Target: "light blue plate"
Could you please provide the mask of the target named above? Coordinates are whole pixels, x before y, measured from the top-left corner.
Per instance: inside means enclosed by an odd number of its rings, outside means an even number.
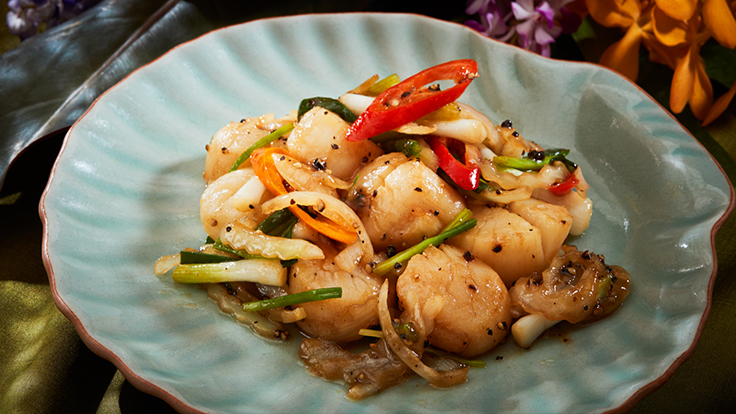
[[[628,408],[664,381],[692,352],[708,312],[711,284],[715,274],[713,236],[733,208],[733,190],[721,169],[701,145],[655,102],[624,78],[595,65],[554,61],[487,39],[463,26],[414,15],[390,14],[305,15],[263,20],[219,30],[176,48],[107,91],[71,129],[40,206],[45,225],[44,255],[56,303],[92,350],[115,363],[133,385],[159,396],[181,411],[230,412],[449,412],[459,407],[468,412],[593,412]],[[206,144],[216,131],[230,121],[271,112],[283,116],[307,96],[339,96],[375,73],[385,76],[395,72],[403,78],[429,66],[460,57],[478,60],[480,76],[461,98],[498,122],[510,118],[525,137],[546,146],[572,148],[571,158],[583,167],[595,208],[589,231],[572,242],[606,256],[608,263],[624,265],[634,278],[631,295],[617,314],[595,325],[567,331],[568,341],[544,338],[527,351],[519,349],[512,340],[488,354],[486,369],[472,369],[466,384],[447,390],[433,389],[421,377],[356,404],[344,398],[345,386],[311,377],[297,360],[298,338],[285,345],[269,344],[218,311],[203,291],[152,275],[155,259],[201,243],[205,234],[198,217]]]

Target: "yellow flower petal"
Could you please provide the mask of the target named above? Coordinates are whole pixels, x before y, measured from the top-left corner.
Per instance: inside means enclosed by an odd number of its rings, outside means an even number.
[[[693,85],[695,81],[696,68],[695,61],[698,57],[693,58],[693,48],[692,46],[683,59],[678,63],[673,76],[670,95],[670,109],[675,113],[680,113],[684,108],[693,90]]]
[[[669,16],[658,7],[653,7],[651,15],[652,23],[652,27],[654,34],[659,41],[666,46],[675,46],[687,43],[688,39],[688,27],[686,22],[674,19]]]
[[[705,25],[713,31],[713,37],[723,46],[730,49],[736,48],[736,20],[725,0],[705,0],[702,10],[703,17]]]
[[[656,6],[669,16],[677,20],[688,20],[695,13],[698,0],[656,0]]]
[[[636,25],[631,25],[623,38],[610,46],[604,53],[600,60],[600,64],[615,70],[635,82],[638,75],[639,48],[642,35],[641,29]]]
[[[697,119],[702,120],[706,117],[713,103],[713,91],[711,82],[706,72],[703,60],[698,57],[697,60],[697,70],[695,78],[694,76],[693,89],[689,102],[691,110]]]
[[[600,24],[606,27],[620,27],[625,28],[633,25],[640,13],[641,5],[639,0],[586,0],[586,4],[589,12],[593,19]]]
[[[736,81],[729,90],[729,91],[717,99],[710,109],[702,124],[704,127],[712,122],[726,110],[736,94]]]

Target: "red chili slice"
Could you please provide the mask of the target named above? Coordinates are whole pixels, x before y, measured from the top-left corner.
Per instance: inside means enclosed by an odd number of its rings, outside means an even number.
[[[579,182],[578,178],[573,174],[569,174],[564,181],[554,183],[549,186],[549,191],[553,194],[557,196],[561,196],[566,194],[572,190]]]
[[[474,165],[469,166],[457,160],[439,138],[434,136],[426,136],[425,139],[430,146],[433,152],[437,155],[440,168],[460,187],[468,191],[472,191],[478,188],[480,180],[480,171],[478,167]],[[453,145],[452,142],[458,140],[451,140],[448,146]]]
[[[470,59],[464,59],[447,62],[424,70],[387,89],[376,97],[366,110],[351,125],[346,135],[347,141],[361,141],[391,130],[418,119],[458,99],[477,75],[477,63]],[[453,80],[455,85],[445,90],[440,90],[433,84],[441,80]]]

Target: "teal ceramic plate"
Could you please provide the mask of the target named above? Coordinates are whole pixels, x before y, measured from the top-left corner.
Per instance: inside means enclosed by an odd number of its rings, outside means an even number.
[[[733,207],[733,190],[723,172],[700,144],[647,95],[620,76],[598,66],[554,61],[485,38],[462,26],[411,14],[347,14],[343,15],[311,15],[263,20],[215,31],[175,49],[131,75],[100,97],[69,133],[40,207],[45,224],[44,255],[56,303],[92,350],[115,363],[133,385],[161,397],[181,411],[228,412],[447,412],[459,407],[468,412],[595,412],[627,408],[660,384],[692,353],[709,308],[710,288],[715,271],[713,236]],[[511,340],[486,356],[487,368],[471,370],[467,383],[449,390],[434,389],[419,378],[358,403],[345,399],[345,386],[309,376],[296,357],[297,339],[284,346],[263,341],[225,315],[196,287],[173,284],[169,277],[155,277],[151,269],[157,257],[200,244],[204,234],[198,216],[199,197],[203,189],[204,148],[212,134],[228,122],[265,113],[286,114],[304,97],[341,95],[375,73],[383,76],[396,72],[403,78],[427,67],[456,58],[475,58],[481,75],[461,98],[498,122],[510,118],[525,137],[548,147],[567,147],[585,172],[595,209],[589,231],[572,242],[605,255],[608,263],[624,265],[634,277],[631,295],[618,313],[596,325],[565,329],[566,341],[547,337],[528,350],[521,350]]]

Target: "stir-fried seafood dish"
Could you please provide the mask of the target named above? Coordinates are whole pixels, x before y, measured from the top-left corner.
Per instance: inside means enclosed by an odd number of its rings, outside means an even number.
[[[544,330],[563,320],[574,324],[598,321],[618,309],[629,291],[630,276],[623,268],[606,264],[602,255],[564,244],[569,235],[581,235],[589,225],[592,209],[581,168],[568,158],[569,150],[544,148],[522,137],[509,119],[497,125],[458,98],[478,75],[474,60],[457,60],[434,66],[402,81],[395,74],[382,79],[377,74],[337,99],[322,97],[304,99],[297,109],[279,119],[270,114],[234,121],[220,129],[208,143],[204,176],[207,185],[200,202],[201,221],[208,239],[202,246],[158,259],[154,269],[159,276],[170,272],[175,282],[201,284],[220,309],[252,328],[255,334],[278,341],[288,340],[291,323],[303,335],[298,356],[312,375],[348,383],[348,398],[361,399],[398,384],[416,373],[438,388],[464,383],[470,367],[485,366],[480,357],[511,336],[518,345],[528,349]]]

